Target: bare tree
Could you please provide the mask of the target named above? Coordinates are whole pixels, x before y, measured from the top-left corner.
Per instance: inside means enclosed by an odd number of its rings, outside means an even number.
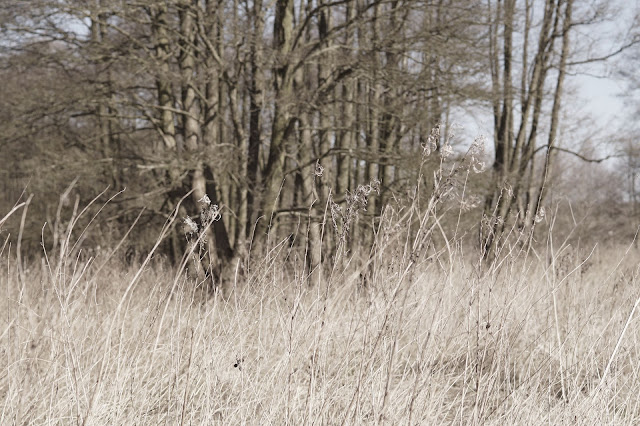
[[[494,124],[495,157],[493,165],[494,189],[487,198],[485,208],[485,219],[481,237],[484,250],[487,256],[494,251],[505,228],[506,220],[512,210],[517,208],[520,224],[526,231],[533,226],[545,194],[548,176],[553,163],[563,86],[570,49],[570,31],[572,24],[573,0],[549,0],[545,1],[535,49],[523,44],[523,59],[531,53],[533,61],[523,60],[521,72],[520,110],[515,109],[516,93],[514,89],[514,30],[518,17],[516,0],[492,3],[490,27],[490,65],[492,80]],[[545,146],[546,154],[542,174],[538,173],[536,161],[538,130],[543,119],[542,106],[551,77],[555,83],[552,90],[553,104],[550,116],[548,140]],[[532,2],[526,1],[524,9],[524,26],[523,43],[530,43]],[[560,51],[556,52],[558,39],[560,44]]]
[[[27,155],[16,148],[21,140],[35,145],[41,152],[19,166],[24,175],[34,175],[46,160],[58,167],[44,187],[72,175],[86,176],[82,193],[89,194],[102,184],[127,189],[112,216],[123,218],[145,205],[148,224],[159,224],[184,195],[193,191],[181,215],[197,214],[197,201],[207,194],[223,213],[209,234],[210,262],[222,274],[223,265],[244,259],[248,247],[265,247],[269,233],[280,240],[302,228],[304,237],[294,241],[306,251],[309,268],[315,270],[332,250],[336,240],[321,230],[325,208],[330,200],[341,206],[358,187],[378,180],[382,191],[372,199],[357,229],[371,242],[374,226],[386,203],[402,198],[418,176],[415,160],[432,128],[440,124],[443,136],[448,133],[452,111],[470,105],[490,105],[494,120],[493,185],[486,200],[482,247],[489,253],[499,245],[506,219],[516,214],[518,226],[529,233],[544,201],[557,154],[564,81],[569,69],[581,61],[571,54],[573,29],[590,21],[584,9],[574,18],[574,0],[505,0],[482,3],[457,0],[351,0],[345,1],[171,0],[131,3],[108,0],[40,2],[2,6],[3,33],[9,41],[2,45],[2,75],[15,82],[0,103],[3,120],[0,144],[18,162]],[[177,228],[166,248],[178,258],[187,244]],[[429,181],[429,172],[419,177]]]

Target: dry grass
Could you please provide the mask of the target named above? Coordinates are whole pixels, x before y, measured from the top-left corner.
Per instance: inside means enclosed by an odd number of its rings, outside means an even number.
[[[351,194],[345,214],[335,205],[325,223],[335,222],[339,247],[320,270],[306,271],[305,253],[289,246],[287,238],[262,258],[256,258],[236,277],[227,298],[208,295],[201,275],[184,273],[184,267],[205,248],[194,234],[182,267],[170,266],[151,252],[141,265],[127,265],[108,252],[95,252],[95,258],[82,254],[86,227],[73,232],[83,212],[77,206],[51,252],[26,267],[19,252],[21,244],[0,246],[0,404],[0,424],[258,424],[262,425],[343,424],[640,424],[640,331],[634,310],[640,298],[638,249],[632,246],[579,250],[553,241],[553,217],[545,246],[535,248],[512,241],[522,238],[512,230],[492,262],[482,261],[479,253],[463,249],[457,226],[450,237],[440,224],[444,215],[460,218],[447,199],[465,203],[464,183],[477,164],[472,146],[471,155],[445,173],[442,160],[430,198],[420,201],[418,187],[409,207],[384,210],[371,254],[358,255],[357,244],[347,251],[348,229],[356,229],[358,212],[366,206],[367,190]],[[170,222],[157,239],[165,237]]]
[[[479,268],[459,249],[447,253],[447,259],[429,259],[403,270],[403,259],[388,257],[376,262],[365,287],[352,258],[343,271],[324,278],[332,287],[309,287],[295,261],[277,258],[245,276],[228,301],[218,297],[204,299],[192,282],[158,259],[145,266],[126,267],[113,260],[98,271],[99,260],[86,268],[69,256],[50,267],[43,261],[20,273],[7,246],[3,257],[4,272],[0,279],[0,362],[0,424],[541,424],[636,424],[640,421],[639,332],[637,321],[631,322],[613,359],[614,349],[635,300],[639,297],[637,251],[596,250],[587,261],[565,248],[550,262],[549,255],[505,256],[499,266]],[[603,381],[603,372],[612,358],[612,367]]]

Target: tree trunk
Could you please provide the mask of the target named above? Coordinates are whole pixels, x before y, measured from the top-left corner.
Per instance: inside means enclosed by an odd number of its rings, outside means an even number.
[[[569,35],[572,24],[572,12],[573,0],[558,0],[558,3],[565,3],[565,8],[562,32],[562,44],[560,60],[554,95],[553,105],[551,113],[551,120],[547,145],[547,151],[545,165],[538,191],[538,196],[533,201],[532,208],[530,209],[532,218],[535,222],[536,216],[540,215],[541,207],[543,201],[547,193],[554,160],[557,153],[553,149],[557,143],[557,136],[560,118],[561,103],[563,87],[565,78],[570,45],[570,39]],[[533,221],[528,225],[533,227]]]
[[[321,234],[321,225],[316,218],[317,212],[318,195],[316,189],[316,176],[312,159],[312,140],[309,119],[307,114],[301,114],[299,123],[300,129],[300,145],[298,150],[299,156],[299,164],[306,165],[311,163],[310,167],[303,168],[300,172],[302,178],[303,196],[302,205],[308,208],[307,227],[306,233],[307,245],[308,263],[310,275],[310,284],[313,285],[319,284],[321,273],[322,247]]]
[[[250,48],[250,60],[251,78],[249,86],[249,136],[247,152],[246,178],[247,182],[247,190],[246,194],[247,204],[247,221],[245,231],[246,238],[250,238],[255,222],[258,217],[260,203],[256,196],[262,188],[258,183],[258,172],[262,131],[261,116],[263,108],[264,86],[264,79],[262,67],[262,54],[261,41],[264,23],[261,0],[255,0],[253,4],[252,25],[252,42]]]
[[[177,147],[175,136],[175,128],[173,108],[173,97],[170,79],[170,70],[169,63],[170,57],[169,44],[169,40],[166,29],[168,25],[167,18],[167,5],[161,2],[157,4],[153,25],[153,30],[155,42],[155,58],[157,62],[156,86],[157,90],[159,113],[159,124],[158,129],[162,136],[166,149],[170,151],[175,151]]]
[[[531,215],[536,211],[532,203],[531,187],[535,171],[535,143],[540,119],[545,83],[553,52],[555,35],[557,31],[560,13],[560,1],[546,0],[544,13],[540,29],[537,48],[529,81],[521,80],[520,97],[521,101],[519,129],[515,138],[513,133],[515,113],[513,103],[514,94],[512,88],[512,44],[515,4],[515,0],[507,0],[504,5],[504,16],[501,16],[500,1],[496,10],[496,20],[502,19],[504,23],[504,43],[502,55],[503,70],[501,77],[496,68],[499,61],[497,47],[497,25],[491,25],[490,35],[492,79],[494,97],[500,92],[497,85],[502,84],[500,100],[494,99],[495,147],[495,158],[493,166],[494,191],[488,196],[485,205],[485,222],[482,228],[481,243],[486,257],[492,256],[499,244],[513,206],[517,206],[519,226],[526,227]],[[525,3],[525,40],[529,41],[530,2]],[[557,83],[562,87],[563,74],[559,73]],[[552,129],[558,119],[551,118]],[[556,92],[558,104],[560,95],[558,89]],[[522,73],[527,74],[528,70],[523,68]],[[568,44],[563,46],[563,50],[568,48]]]
[[[353,145],[354,125],[355,121],[354,114],[354,104],[355,82],[352,78],[339,85],[339,98],[341,98],[342,108],[341,114],[342,128],[339,133],[338,147],[340,150],[337,159],[336,191],[339,196],[344,196],[349,189],[350,179],[352,171],[350,166],[352,161],[351,152]],[[350,29],[346,32],[344,43],[346,49],[345,56],[350,55],[354,47],[354,30]],[[350,21],[356,18],[356,6],[354,1],[347,2],[347,19]]]
[[[294,7],[294,0],[277,0],[276,5],[276,11],[274,23],[274,45],[276,65],[273,72],[275,100],[270,149],[264,175],[264,191],[261,203],[260,216],[257,223],[255,236],[259,243],[265,239],[267,233],[272,225],[280,190],[284,176],[285,152],[285,144],[292,131],[294,122],[291,112],[292,104],[294,100],[292,71],[290,67],[290,55],[292,46]]]

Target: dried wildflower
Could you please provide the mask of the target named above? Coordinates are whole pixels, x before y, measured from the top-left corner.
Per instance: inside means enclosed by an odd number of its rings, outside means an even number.
[[[211,206],[211,201],[207,194],[203,194],[205,195],[197,202],[203,204],[208,207],[210,204]]]
[[[476,173],[481,173],[485,171],[485,163],[483,162],[477,161],[479,162],[472,163],[472,168],[475,174]]]
[[[490,231],[490,233],[492,233],[496,226],[504,224],[504,219],[500,216],[495,216],[493,215],[489,216],[483,213],[483,216],[481,222],[481,226],[486,229]]]
[[[365,211],[368,203],[368,198],[372,192],[379,194],[380,190],[380,180],[372,180],[368,185],[359,185],[354,192],[347,191],[345,195],[346,207],[344,210],[332,200],[330,200],[332,222],[336,233],[340,241],[345,242],[348,238],[351,226],[357,218],[360,211]]]
[[[442,145],[441,152],[441,156],[446,159],[448,157],[454,153],[453,149],[447,140],[443,146]]]
[[[474,155],[478,155],[484,153],[486,142],[486,137],[483,135],[479,135],[481,136],[476,137],[471,145],[470,150],[470,152]]]
[[[375,192],[378,196],[380,193],[380,184],[381,184],[380,180],[376,179],[373,179],[368,186],[370,190],[369,193],[367,193],[368,196],[370,192]]]
[[[202,223],[208,225],[215,221],[217,221],[221,218],[221,214],[218,205],[213,204],[206,208],[202,208],[201,215]]]
[[[440,139],[440,129],[441,127],[439,123],[431,130],[430,134],[427,138],[426,143],[422,144],[423,152],[423,156],[428,156],[437,149],[438,143]]]
[[[536,214],[534,219],[535,223],[540,223],[545,218],[546,214],[545,208],[543,207],[541,207]]]
[[[185,233],[189,234],[187,235],[197,234],[199,230],[198,224],[192,219],[188,216],[183,219],[183,224],[184,222],[186,230]]]
[[[209,197],[205,194],[202,198],[197,201],[201,209],[198,221],[194,221],[191,217],[185,217],[183,220],[185,226],[184,231],[189,241],[195,240],[199,244],[200,249],[204,249],[206,244],[207,238],[203,235],[212,223],[221,219],[221,213],[218,205],[212,203]]]
[[[507,193],[509,197],[513,197],[514,194],[513,189],[511,185],[505,182],[503,188]]]
[[[337,234],[339,234],[338,223],[338,219],[342,217],[342,207],[333,201],[333,197],[330,196],[330,202],[331,216],[334,229]]]
[[[445,159],[452,155],[454,151],[451,145],[451,141],[453,140],[456,135],[454,131],[456,128],[460,128],[460,126],[454,123],[448,127],[448,132],[445,137],[442,145],[440,149],[441,158]]]
[[[484,157],[484,155],[486,138],[484,136],[480,136],[474,140],[469,150],[471,169],[476,173],[482,173],[485,168],[485,163],[480,159]]]

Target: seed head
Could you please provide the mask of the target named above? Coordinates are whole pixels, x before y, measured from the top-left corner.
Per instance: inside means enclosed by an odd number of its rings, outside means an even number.
[[[199,228],[196,222],[188,216],[183,219],[183,223],[185,224],[185,229],[186,227],[185,233],[189,234],[197,234],[199,230]]]
[[[541,207],[536,214],[534,219],[535,223],[540,223],[545,218],[546,214],[545,208],[543,207]]]
[[[208,207],[211,203],[211,201],[207,194],[203,194],[205,195],[197,202],[203,204]]]

